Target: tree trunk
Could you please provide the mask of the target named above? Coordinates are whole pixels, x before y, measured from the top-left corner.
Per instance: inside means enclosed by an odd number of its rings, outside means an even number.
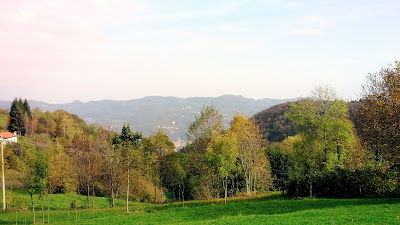
[[[88,207],[90,210],[90,186],[88,182],[87,187],[87,197]]]
[[[327,136],[326,131],[326,129],[324,129],[324,155],[325,161],[323,162],[327,162],[327,146],[326,141],[327,137],[325,136]]]
[[[42,202],[42,222],[44,225],[45,220],[44,211],[43,203],[43,199]]]
[[[231,189],[232,193],[236,193],[234,192],[235,186],[235,180],[234,182],[235,178],[236,177],[233,177],[232,182]]]
[[[309,186],[310,184],[310,197],[314,196],[312,194],[312,188],[313,190],[312,184],[312,180],[310,176]]]
[[[237,176],[236,189],[236,194],[240,193],[239,192],[239,183],[238,178]]]
[[[248,171],[245,171],[245,175],[246,187],[246,192],[248,196],[250,193],[250,180]]]
[[[227,197],[227,181],[228,179],[226,175],[225,180],[223,183],[224,183],[225,194],[224,201],[226,205]]]
[[[87,195],[88,207],[90,210],[90,182],[91,178],[90,171],[91,165],[90,165],[91,163],[89,159],[88,166],[89,169],[88,174],[87,189]]]
[[[209,185],[210,186],[208,182],[207,183],[207,196],[208,194],[207,199],[211,199],[211,194],[210,189]]]
[[[128,165],[128,169],[127,182],[127,195],[126,193],[127,197],[127,202],[126,209],[126,213],[129,214],[129,192],[130,178],[129,171],[129,167]]]
[[[48,213],[48,218],[47,223],[49,224],[50,223],[50,219],[49,208],[49,202],[47,203],[48,207],[47,211]]]
[[[154,189],[155,193],[155,204],[157,204],[157,188],[155,185]]]
[[[176,193],[175,192],[176,190],[175,185],[172,189],[172,192],[174,201],[176,201]],[[179,194],[178,192],[178,196],[179,198]]]
[[[248,179],[249,186],[248,191],[248,195],[251,194],[252,190],[252,179],[250,171],[249,170]]]
[[[92,190],[92,195],[93,193],[92,197],[93,195],[92,206],[93,210],[95,207],[95,187],[93,183]]]
[[[111,206],[113,209],[115,205],[114,198],[114,191],[112,186],[111,191]]]
[[[184,196],[184,190],[185,186],[183,184],[182,191],[181,196],[182,194],[182,198],[183,208],[184,206],[185,201]]]
[[[78,219],[77,206],[76,208],[77,204],[77,198],[75,195],[75,219],[78,220]]]
[[[180,185],[178,185],[178,201],[180,201],[180,194],[181,192]],[[175,199],[175,195],[174,193],[174,197]]]
[[[35,210],[33,198],[33,196],[31,193],[30,197],[31,195],[31,199],[33,214],[33,223],[35,224],[36,223]]]
[[[254,177],[254,183],[253,190],[255,194],[257,194],[256,187],[257,175],[255,172]]]

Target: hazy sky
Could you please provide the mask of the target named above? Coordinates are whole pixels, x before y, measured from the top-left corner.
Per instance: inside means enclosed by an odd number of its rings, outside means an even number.
[[[345,0],[297,0],[289,1],[267,0],[263,1],[251,0],[192,0],[170,1],[160,0],[133,1],[89,0],[11,0],[0,2],[0,100],[11,100],[15,97],[46,101],[52,103],[64,103],[76,100],[86,101],[107,99],[124,100],[152,95],[185,97],[196,96],[217,96],[225,94],[234,94],[257,99],[264,98],[288,98],[305,96],[317,85],[327,84],[335,88],[340,96],[347,99],[356,99],[368,73],[376,72],[396,60],[400,60],[400,0],[357,1]]]

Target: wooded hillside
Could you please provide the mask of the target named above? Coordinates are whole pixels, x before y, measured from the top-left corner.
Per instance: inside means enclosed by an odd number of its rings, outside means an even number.
[[[203,106],[200,112],[188,126],[186,134],[189,142],[180,152],[174,152],[175,146],[161,130],[146,137],[132,125],[124,124],[120,132],[113,132],[100,126],[90,125],[76,115],[63,110],[52,112],[35,109],[31,113],[29,103],[20,99],[14,99],[7,117],[9,131],[19,133],[18,143],[6,144],[5,151],[6,186],[13,189],[18,188],[26,189],[31,196],[38,194],[42,202],[48,193],[76,193],[87,196],[87,208],[94,207],[94,196],[107,196],[110,200],[110,207],[114,206],[115,199],[159,203],[167,201],[184,201],[188,199],[201,199],[224,198],[243,194],[250,195],[261,191],[280,190],[284,195],[295,196],[366,197],[387,197],[400,196],[400,131],[400,107],[400,63],[396,62],[395,67],[389,67],[368,76],[361,101],[347,102],[337,97],[335,90],[328,86],[317,86],[308,98],[272,107],[257,114],[251,119],[239,113],[235,114],[228,127],[224,127],[224,115],[213,105]],[[33,210],[36,203],[32,198],[31,206]]]

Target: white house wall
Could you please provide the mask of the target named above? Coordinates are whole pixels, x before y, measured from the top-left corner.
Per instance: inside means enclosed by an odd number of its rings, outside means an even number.
[[[5,142],[12,143],[17,143],[17,136],[13,137],[7,139],[4,139]]]

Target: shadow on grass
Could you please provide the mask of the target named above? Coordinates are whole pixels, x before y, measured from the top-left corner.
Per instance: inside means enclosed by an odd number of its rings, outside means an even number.
[[[393,204],[400,203],[400,198],[396,198],[390,199],[386,198],[366,199],[347,199],[307,198],[296,200],[292,198],[283,197],[279,194],[274,193],[274,194],[263,195],[259,197],[255,197],[247,199],[237,199],[229,200],[226,205],[225,205],[223,200],[197,201],[190,201],[185,203],[185,207],[178,203],[168,205],[156,206],[154,208],[154,212],[164,211],[167,213],[179,213],[179,210],[182,210],[181,217],[185,217],[189,220],[195,217],[197,221],[206,220],[214,220],[229,216],[234,216],[263,215],[286,214],[307,210],[357,206],[368,205]]]
[[[87,220],[78,221],[78,223],[96,224],[99,223],[107,224],[107,221],[114,221],[117,215],[123,223],[120,224],[133,223],[151,224],[164,223],[201,222],[217,220],[232,216],[247,216],[288,214],[305,210],[322,209],[327,209],[339,207],[349,207],[350,211],[352,206],[374,205],[395,204],[400,203],[400,198],[396,198],[390,199],[386,198],[368,199],[331,199],[321,198],[296,200],[287,197],[283,197],[278,193],[261,194],[255,197],[245,197],[230,198],[225,206],[223,199],[210,200],[206,201],[191,201],[185,202],[184,208],[181,203],[175,203],[159,205],[145,204],[132,204],[131,209],[132,213],[128,215],[124,215],[124,208],[96,210],[95,214],[96,220],[91,220],[92,215],[88,212],[82,211],[82,214],[86,213]],[[2,215],[0,212],[0,224],[16,224],[11,218],[5,219],[1,219]],[[57,223],[66,223],[69,221],[61,220]],[[60,214],[65,212],[59,211]]]

